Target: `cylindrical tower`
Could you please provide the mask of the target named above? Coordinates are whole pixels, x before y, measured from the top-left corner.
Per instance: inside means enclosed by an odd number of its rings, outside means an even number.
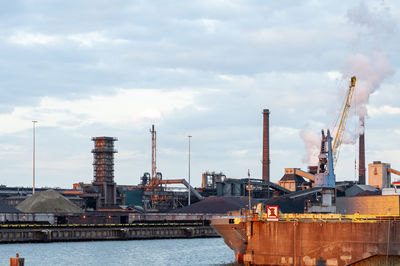
[[[363,129],[359,136],[359,184],[366,184],[366,178],[365,159],[365,129],[364,118],[361,118],[361,126]]]
[[[99,203],[97,204],[97,208],[108,207],[116,204],[116,184],[114,181],[114,153],[118,152],[114,148],[114,141],[117,141],[117,138],[109,137],[95,137],[91,139],[94,141],[94,148],[92,151],[94,158],[93,164],[94,170],[94,178],[93,185],[98,187],[101,194],[101,198]]]
[[[114,148],[114,141],[117,141],[117,139],[112,137],[95,137],[91,139],[94,141],[95,148],[92,151],[94,158],[93,167],[94,165],[94,183],[110,182],[114,182],[114,153],[118,152]]]
[[[262,172],[262,179],[266,181],[270,181],[270,163],[269,142],[269,115],[270,113],[268,109],[264,109],[263,112],[263,145]]]

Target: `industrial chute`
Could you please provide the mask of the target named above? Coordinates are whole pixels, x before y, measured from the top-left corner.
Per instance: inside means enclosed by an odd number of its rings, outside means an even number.
[[[350,81],[349,87],[344,104],[342,113],[341,114],[336,121],[334,128],[336,131],[335,137],[332,148],[333,156],[333,164],[335,168],[338,159],[341,146],[343,139],[350,108],[351,107],[351,103],[354,92],[356,82],[356,78],[357,77],[353,76]]]

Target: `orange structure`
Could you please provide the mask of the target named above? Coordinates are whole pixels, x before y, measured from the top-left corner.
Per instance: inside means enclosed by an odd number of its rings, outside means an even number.
[[[114,148],[114,142],[117,141],[117,138],[109,137],[95,137],[91,139],[94,141],[95,148],[92,151],[94,158],[93,166],[94,168],[94,180],[93,185],[97,187],[101,195],[101,197],[97,200],[100,201],[96,205],[101,208],[107,207],[111,207],[117,203],[116,183],[114,181],[114,153],[118,152]]]
[[[16,253],[16,257],[14,258],[10,258],[10,266],[24,266],[24,258],[20,258],[18,253]]]

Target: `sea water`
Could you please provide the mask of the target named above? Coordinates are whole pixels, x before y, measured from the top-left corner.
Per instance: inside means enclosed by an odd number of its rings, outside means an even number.
[[[9,258],[14,257],[18,252],[20,257],[25,258],[25,266],[40,265],[150,265],[229,265],[234,263],[235,259],[234,253],[224,242],[222,238],[199,238],[195,239],[173,239],[151,240],[109,241],[73,242],[41,243],[7,244],[0,244],[0,265],[9,265]]]

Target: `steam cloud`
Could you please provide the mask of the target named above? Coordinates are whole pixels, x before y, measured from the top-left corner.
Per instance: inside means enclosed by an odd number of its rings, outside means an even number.
[[[304,163],[308,163],[308,165],[317,165],[318,163],[318,156],[320,151],[321,141],[321,136],[316,133],[317,132],[305,130],[301,130],[300,133],[301,138],[303,139],[306,147],[307,153],[307,154],[303,156],[302,161]]]
[[[368,116],[366,106],[369,100],[371,94],[379,88],[384,79],[393,73],[393,70],[388,59],[388,57],[385,53],[377,52],[373,52],[371,56],[368,56],[360,53],[349,56],[345,63],[344,76],[349,78],[352,74],[357,76],[356,88],[354,92],[352,105],[357,107],[357,114],[362,121]],[[360,123],[360,128],[358,133],[362,133],[363,129]]]
[[[352,75],[356,75],[357,79],[355,92],[352,105],[356,105],[356,112],[359,118],[359,125],[357,135],[364,132],[364,124],[363,122],[368,115],[366,106],[369,101],[370,95],[379,88],[382,83],[386,78],[394,73],[393,69],[390,63],[388,54],[382,51],[385,41],[391,34],[396,23],[391,17],[389,13],[389,8],[382,2],[372,10],[362,1],[358,6],[348,10],[347,17],[349,21],[360,28],[360,32],[358,37],[357,44],[366,45],[365,52],[352,54],[345,61],[343,72],[343,77],[349,80]]]
[[[359,123],[357,131],[353,134],[345,133],[342,143],[345,144],[354,143],[359,134],[364,132],[364,119],[368,117],[367,106],[371,94],[377,90],[387,77],[395,73],[389,61],[389,55],[382,51],[385,39],[390,36],[396,23],[388,13],[389,9],[383,3],[372,11],[362,2],[357,6],[348,10],[347,15],[348,20],[356,26],[360,28],[357,44],[363,45],[365,49],[360,49],[360,52],[352,54],[346,59],[342,70],[343,78],[349,81],[351,76],[355,75],[357,79],[356,86],[351,104],[356,108],[355,113],[359,118]],[[321,138],[321,136],[312,131],[301,130],[300,135],[305,144],[307,152],[302,161],[311,165],[317,165]],[[336,133],[336,129],[331,129],[332,135]]]

